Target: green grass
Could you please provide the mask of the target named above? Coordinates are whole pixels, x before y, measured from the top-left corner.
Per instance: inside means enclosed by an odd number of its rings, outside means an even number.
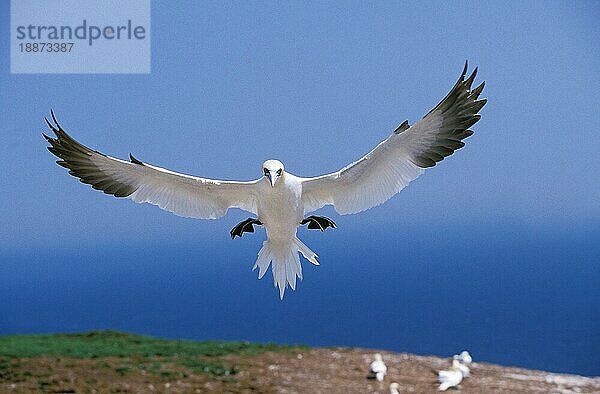
[[[129,357],[137,354],[144,357],[157,356],[173,356],[178,357],[201,356],[213,357],[231,354],[254,355],[269,351],[293,351],[297,349],[305,349],[307,347],[270,344],[258,344],[246,342],[207,341],[201,342],[182,340],[166,340],[115,331],[95,331],[86,333],[76,334],[17,335],[0,336],[0,357],[19,358],[33,357],[42,355],[57,356],[66,356],[82,358],[113,357]]]
[[[239,370],[235,367],[229,367],[212,358],[231,354],[240,355],[256,355],[269,351],[281,352],[306,350],[308,347],[270,344],[260,344],[244,342],[209,341],[201,342],[182,340],[166,340],[115,331],[94,331],[89,333],[71,334],[18,335],[0,336],[0,368],[5,367],[6,359],[25,358],[40,356],[56,356],[91,359],[106,357],[120,357],[125,358],[136,357],[151,358],[158,357],[189,369],[195,373],[207,373],[218,376],[235,374]],[[123,374],[128,373],[129,369],[119,369],[118,373]],[[157,373],[161,373],[160,368],[150,368]]]

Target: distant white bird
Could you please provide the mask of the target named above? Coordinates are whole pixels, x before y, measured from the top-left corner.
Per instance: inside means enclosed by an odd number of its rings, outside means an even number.
[[[463,351],[458,355],[454,355],[453,358],[456,359],[457,359],[464,364],[468,364],[472,363],[472,358],[468,351]]]
[[[467,366],[472,362],[472,358],[470,355],[467,351],[463,351],[458,355],[454,355],[452,359],[460,361],[459,362],[459,367],[462,373],[464,378],[470,377],[470,368]]]
[[[443,370],[438,372],[438,380],[440,384],[438,388],[439,391],[446,391],[448,388],[457,386],[462,382],[463,376],[459,366],[460,362],[457,360],[453,360],[451,370]]]
[[[390,394],[400,394],[399,387],[400,387],[398,383],[394,382],[392,383],[391,383],[389,388],[390,390]]]
[[[370,367],[370,376],[374,376],[378,381],[383,381],[387,372],[387,367],[383,361],[382,356],[382,355],[378,353],[374,355],[374,361],[371,362]]]
[[[274,281],[282,299],[287,285],[295,290],[297,277],[302,279],[302,269],[298,252],[310,262],[319,266],[317,255],[296,237],[297,227],[308,223],[308,228],[323,231],[329,227],[336,228],[335,222],[325,217],[305,215],[327,205],[333,205],[339,214],[349,214],[361,212],[384,202],[399,192],[427,169],[464,146],[462,140],[474,133],[468,129],[480,119],[479,111],[486,103],[486,99],[478,100],[485,83],[471,90],[477,69],[465,80],[467,64],[449,94],[422,119],[411,127],[406,120],[386,139],[364,157],[336,172],[312,178],[299,177],[285,171],[283,164],[277,160],[267,160],[262,167],[262,178],[246,182],[208,179],[177,173],[139,161],[130,154],[130,162],[108,156],[86,147],[69,136],[61,127],[52,112],[53,123],[46,121],[56,138],[43,135],[51,145],[48,149],[61,159],[56,163],[69,169],[69,173],[95,188],[117,197],[127,197],[138,203],[150,203],[180,216],[203,219],[221,218],[232,207],[239,208],[258,216],[241,222],[230,231],[231,238],[254,231],[253,225],[265,225],[267,236],[253,269],[259,268],[259,279],[263,277],[272,263]],[[287,138],[284,133],[275,133],[269,142]],[[304,146],[297,149],[308,149]]]

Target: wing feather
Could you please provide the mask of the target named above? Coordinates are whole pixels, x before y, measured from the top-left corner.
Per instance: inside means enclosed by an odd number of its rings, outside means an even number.
[[[362,158],[337,172],[313,178],[304,178],[302,196],[305,214],[327,205],[333,205],[338,213],[343,214],[357,213],[383,203],[400,191],[427,169],[464,146],[463,140],[474,133],[470,129],[480,118],[479,112],[487,100],[477,100],[484,87],[484,83],[471,90],[478,68],[466,79],[467,63],[465,68],[454,86],[442,101],[437,105],[422,119],[413,126],[409,126],[407,121],[403,122],[390,136]]]
[[[46,118],[46,122],[57,138],[53,138],[43,134],[50,145],[47,149],[59,158],[57,164],[68,169],[70,174],[80,179],[82,183],[90,184],[93,188],[116,197],[127,197],[138,203],[149,203],[180,216],[205,219],[221,218],[233,206],[256,214],[256,181],[248,182],[223,181],[196,177],[178,173],[144,163],[130,155],[131,162],[111,157],[86,147],[68,135],[57,122],[52,111],[53,124]]]

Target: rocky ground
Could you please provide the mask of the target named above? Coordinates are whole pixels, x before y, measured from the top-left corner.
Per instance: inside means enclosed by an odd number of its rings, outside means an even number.
[[[374,352],[370,350],[338,348],[316,348],[283,352],[269,352],[253,355],[230,354],[210,359],[230,367],[224,375],[196,372],[169,359],[158,356],[149,357],[112,357],[82,358],[47,356],[5,359],[0,366],[0,393],[27,393],[38,392],[73,393],[296,393],[388,393],[390,382],[399,382],[401,392],[426,393],[437,390],[435,371],[449,368],[450,360],[441,358],[400,353],[381,352],[388,367],[388,375],[383,383],[367,379],[368,368]],[[600,379],[507,367],[484,363],[472,363],[470,377],[464,380],[457,392],[470,393],[600,393]]]

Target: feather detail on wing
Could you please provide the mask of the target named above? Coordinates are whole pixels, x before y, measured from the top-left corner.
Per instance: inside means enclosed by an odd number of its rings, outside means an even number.
[[[302,193],[305,214],[327,205],[333,205],[339,214],[348,214],[360,212],[383,203],[400,191],[427,169],[464,146],[462,140],[474,133],[468,129],[480,119],[479,111],[485,104],[487,100],[478,98],[484,87],[484,82],[472,90],[471,87],[477,72],[477,67],[466,80],[467,64],[455,85],[445,98],[422,119],[413,126],[409,126],[407,121],[403,122],[392,134],[364,157],[337,172],[313,178],[304,178]]]
[[[138,203],[149,203],[180,216],[204,219],[212,219],[224,216],[230,207],[236,207],[256,214],[255,186],[256,182],[238,182],[207,179],[181,174],[144,163],[130,155],[130,162],[111,157],[90,149],[76,141],[63,130],[52,113],[53,124],[46,119],[47,124],[57,137],[55,138],[43,135],[50,144],[49,151],[61,159],[56,163],[68,169],[70,174],[80,179],[82,183],[90,184],[93,188],[118,197],[127,197]]]

